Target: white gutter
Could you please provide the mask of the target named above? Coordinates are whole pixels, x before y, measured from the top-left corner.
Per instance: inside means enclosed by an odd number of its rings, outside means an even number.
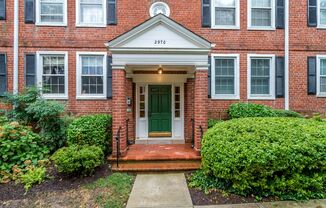
[[[19,0],[14,0],[14,34],[13,57],[14,61],[13,68],[13,93],[16,94],[18,93],[18,80],[19,74],[18,76],[19,67],[18,63],[19,55],[19,45],[18,47],[19,41]]]
[[[285,0],[285,38],[285,110],[289,110],[289,0]]]

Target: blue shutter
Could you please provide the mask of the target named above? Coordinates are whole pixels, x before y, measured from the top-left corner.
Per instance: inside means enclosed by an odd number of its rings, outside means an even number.
[[[284,98],[285,96],[285,58],[283,57],[276,57],[276,97],[279,98]]]
[[[31,24],[35,23],[35,0],[25,0],[25,23],[33,23]]]
[[[108,56],[107,59],[107,98],[112,99],[112,56]]]
[[[116,1],[118,0],[107,0],[107,25],[116,25],[117,23],[117,8]]]
[[[202,0],[202,27],[211,27],[211,6],[210,1],[212,0]]]
[[[208,56],[208,63],[210,66],[208,68],[208,98],[211,98],[211,73],[213,69],[212,68],[211,60],[211,56]]]
[[[25,54],[25,86],[28,87],[35,86],[36,84],[36,55],[34,54]]]
[[[2,96],[6,91],[7,93],[7,67],[6,54],[0,54],[0,96]]]
[[[308,26],[311,27],[316,27],[317,25],[317,0],[308,0]]]
[[[279,29],[284,29],[285,27],[285,0],[277,0],[276,11],[276,28]]]
[[[5,20],[6,18],[6,0],[0,0],[0,20]]]
[[[308,95],[316,95],[316,89],[317,83],[316,85],[317,80],[316,67],[316,57],[308,57]]]

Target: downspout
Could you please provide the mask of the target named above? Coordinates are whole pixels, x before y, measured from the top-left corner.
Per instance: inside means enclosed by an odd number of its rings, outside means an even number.
[[[289,110],[290,109],[289,104],[289,0],[285,0],[285,75],[284,73],[285,79],[285,110]]]
[[[18,75],[19,69],[19,44],[18,46],[19,42],[19,0],[14,0],[14,36],[13,55],[13,78],[13,93],[16,94],[18,93],[18,81],[19,73]]]

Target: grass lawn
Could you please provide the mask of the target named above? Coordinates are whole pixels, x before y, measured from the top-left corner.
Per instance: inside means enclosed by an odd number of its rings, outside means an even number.
[[[129,175],[127,174],[115,173],[111,175],[104,178],[100,178],[90,183],[82,185],[73,189],[65,190],[58,190],[46,192],[40,192],[36,194],[26,198],[13,200],[4,201],[0,201],[0,207],[34,207],[70,207],[96,207],[119,208],[125,207],[134,181],[134,176]]]

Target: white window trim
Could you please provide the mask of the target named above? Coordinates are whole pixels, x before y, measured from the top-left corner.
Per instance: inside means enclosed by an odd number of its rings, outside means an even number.
[[[67,26],[67,0],[63,0],[63,21],[62,23],[56,22],[41,22],[40,13],[40,0],[36,0],[36,23],[34,23],[38,26]]]
[[[42,93],[42,97],[46,99],[68,99],[68,56],[68,52],[60,51],[39,51],[36,53],[37,59],[37,67],[36,71],[37,75],[37,85],[38,87],[42,87],[42,84],[43,68],[41,56],[46,55],[64,55],[65,73],[64,72],[65,80],[65,93],[63,94],[50,94]]]
[[[211,65],[212,63],[211,70],[211,94],[212,99],[223,100],[239,100],[240,98],[240,55],[238,54],[211,54]],[[234,58],[235,60],[235,84],[234,82],[235,90],[235,94],[216,94],[215,91],[215,58]]]
[[[321,15],[320,13],[321,9],[320,4],[320,0],[317,0],[317,28],[322,29],[326,29],[326,24],[321,24],[320,17],[321,19]]]
[[[316,70],[317,76],[317,97],[326,97],[326,92],[321,92],[320,85],[321,76],[320,71],[321,73],[320,66],[321,59],[326,59],[326,55],[318,55],[317,58],[317,72]]]
[[[235,0],[236,2],[236,9],[235,13],[236,17],[235,19],[236,23],[235,25],[216,25],[215,22],[215,1],[213,0],[211,0],[211,19],[211,28],[214,29],[225,29],[236,30],[240,29],[240,0]]]
[[[107,53],[105,52],[77,52],[76,55],[76,76],[77,74],[76,81],[76,90],[77,90],[76,94],[76,98],[79,99],[107,99]],[[103,56],[103,89],[103,94],[87,94],[85,95],[81,94],[81,74],[82,76],[81,69],[81,56],[83,56],[84,55],[99,55]]]
[[[273,54],[248,54],[247,59],[247,98],[251,100],[275,100],[276,96],[275,95],[275,55]],[[263,95],[265,94],[259,95],[258,94],[252,95],[251,92],[251,58],[269,58],[271,59],[270,68],[270,94],[268,95]]]
[[[75,14],[76,20],[76,27],[107,27],[107,2],[106,0],[102,0],[103,6],[103,19],[104,17],[103,23],[96,24],[92,23],[81,23],[80,20],[80,14],[81,16],[80,9],[80,0],[76,0],[76,16]]]
[[[248,0],[248,6],[247,10],[248,10],[247,14],[248,30],[276,30],[275,23],[276,19],[275,21],[276,2],[275,0],[271,0],[272,7],[271,14],[271,26],[252,26],[251,21],[252,12],[251,11],[251,4],[252,0]]]

